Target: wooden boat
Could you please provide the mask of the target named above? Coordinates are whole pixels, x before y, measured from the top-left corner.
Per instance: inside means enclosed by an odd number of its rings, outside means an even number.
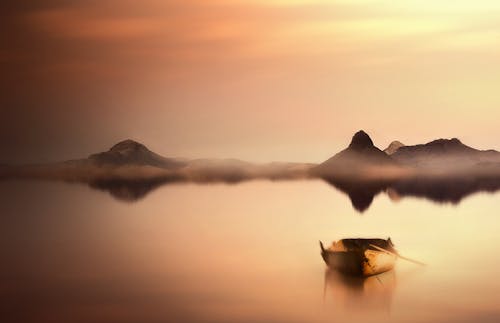
[[[393,269],[398,255],[390,238],[386,240],[382,239],[343,239],[332,243],[330,247],[326,249],[320,240],[321,254],[325,262],[330,268],[345,274],[359,276],[369,276],[379,274]]]

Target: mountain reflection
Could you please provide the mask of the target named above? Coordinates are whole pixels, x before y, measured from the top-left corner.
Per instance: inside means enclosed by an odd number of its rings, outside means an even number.
[[[136,202],[146,197],[150,193],[161,186],[179,183],[215,184],[214,183],[236,184],[242,182],[241,180],[237,180],[233,178],[229,178],[225,180],[219,180],[207,179],[195,181],[189,181],[178,178],[150,178],[152,179],[128,180],[121,180],[117,179],[93,181],[87,183],[90,188],[102,191],[108,192],[111,196],[117,200],[125,202]]]
[[[414,197],[426,199],[436,203],[445,203],[458,204],[469,195],[480,192],[488,192],[493,193],[500,190],[500,177],[476,177],[472,176],[454,177],[432,177],[417,177],[390,182],[384,181],[352,181],[329,179],[324,180],[333,186],[338,190],[348,195],[354,208],[360,212],[367,210],[372,203],[375,196],[382,192],[386,192],[393,202],[405,197]]]
[[[469,195],[479,192],[488,192],[492,193],[500,190],[500,178],[492,177],[418,177],[414,178],[390,182],[386,181],[356,181],[325,179],[327,183],[349,196],[354,209],[360,212],[366,211],[372,204],[375,196],[383,192],[387,193],[393,202],[405,197],[414,197],[426,199],[436,203],[445,203],[458,204]],[[118,200],[126,202],[135,202],[142,199],[158,187],[175,183],[187,183],[188,181],[172,179],[151,179],[149,180],[111,180],[95,181],[87,183],[91,188],[107,192]],[[240,182],[228,181],[196,181],[197,184],[210,184],[217,183],[236,184]]]
[[[410,196],[424,198],[439,203],[447,203],[458,204],[461,200],[470,195],[479,192],[488,192],[492,193],[500,190],[500,178],[496,177],[466,177],[430,178],[420,178],[396,182],[391,187],[400,197]]]
[[[88,184],[91,188],[107,192],[116,199],[125,202],[135,202],[143,198],[152,191],[159,187],[170,183],[174,183],[176,181],[161,179],[153,179],[149,180],[111,180],[93,181]]]
[[[388,187],[388,183],[381,181],[364,181],[366,182],[358,181],[336,180],[330,179],[326,179],[326,181],[340,191],[341,191],[348,195],[351,200],[352,205],[358,212],[363,212],[369,208],[372,203],[375,196],[386,189]]]

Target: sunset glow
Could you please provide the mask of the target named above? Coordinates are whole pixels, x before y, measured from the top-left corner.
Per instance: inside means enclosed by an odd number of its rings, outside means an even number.
[[[7,112],[1,132],[1,146],[10,152],[12,162],[77,158],[82,151],[92,152],[129,136],[146,143],[165,155],[231,157],[257,161],[288,160],[318,162],[337,149],[358,129],[367,129],[382,147],[394,140],[414,143],[441,137],[459,137],[471,146],[500,148],[492,138],[500,115],[497,87],[500,83],[499,3],[495,1],[325,1],[277,0],[159,1],[150,0],[142,2],[124,1],[91,2],[75,1],[64,5],[50,1],[38,6],[11,6],[4,14],[2,33],[10,33],[0,51],[3,68],[2,83],[9,94],[1,105]],[[25,124],[26,135],[18,136],[17,126]]]

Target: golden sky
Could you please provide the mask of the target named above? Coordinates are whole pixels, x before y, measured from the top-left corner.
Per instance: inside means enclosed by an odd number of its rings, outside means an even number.
[[[193,157],[232,157],[255,161],[285,160],[320,162],[345,146],[355,131],[365,129],[382,149],[394,139],[411,145],[442,137],[457,137],[470,146],[500,149],[498,123],[500,115],[500,1],[476,1],[266,0],[146,0],[70,1],[49,0],[36,2],[15,0],[0,12],[0,63],[2,67],[0,106],[2,110],[0,125],[0,162],[31,162],[77,158],[104,149],[125,138],[137,139],[163,155]]]

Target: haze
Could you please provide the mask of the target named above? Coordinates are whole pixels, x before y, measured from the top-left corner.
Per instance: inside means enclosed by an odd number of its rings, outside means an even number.
[[[5,5],[0,14],[0,84],[3,92],[0,96],[0,162],[43,162],[82,157],[103,150],[122,139],[132,138],[146,144],[154,151],[166,156],[201,157],[233,157],[251,161],[284,161],[321,162],[342,148],[355,130],[366,129],[378,146],[383,148],[395,139],[410,144],[426,142],[436,138],[459,137],[464,143],[477,148],[500,148],[496,139],[500,98],[497,93],[500,82],[500,4],[495,1],[438,1],[434,3],[418,1],[273,1],[265,0],[102,1],[65,1],[49,0],[32,4],[28,1],[18,1]]]

